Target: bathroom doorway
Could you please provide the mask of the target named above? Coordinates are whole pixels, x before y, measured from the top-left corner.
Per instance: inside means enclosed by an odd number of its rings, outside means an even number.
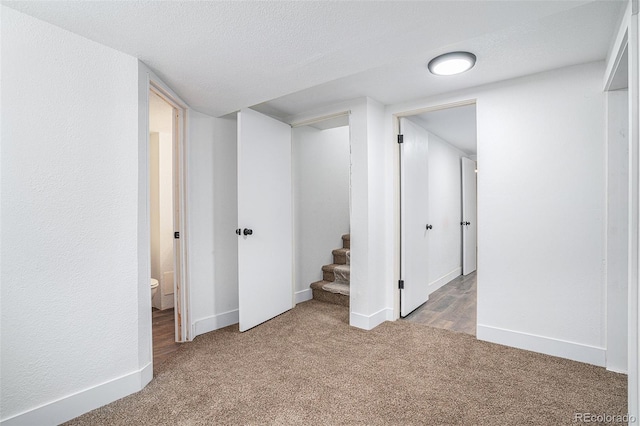
[[[189,340],[185,328],[184,319],[185,297],[182,262],[183,252],[181,241],[181,201],[182,197],[181,158],[181,145],[184,127],[182,123],[185,111],[160,90],[151,85],[149,93],[149,137],[148,141],[149,205],[150,288],[152,311],[152,332],[154,364],[159,364],[176,350],[179,342]]]

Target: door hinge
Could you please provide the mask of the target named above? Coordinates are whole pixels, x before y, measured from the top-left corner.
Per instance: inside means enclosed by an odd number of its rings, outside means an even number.
[[[175,239],[179,239],[180,237],[180,235],[178,231],[174,232],[174,237]]]
[[[404,289],[404,280],[399,280],[398,283],[398,288],[400,289]]]
[[[403,135],[401,134],[399,134],[397,140],[398,143],[401,144],[403,143]]]

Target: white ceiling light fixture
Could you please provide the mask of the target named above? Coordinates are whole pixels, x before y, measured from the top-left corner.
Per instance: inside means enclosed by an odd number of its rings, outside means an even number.
[[[451,52],[440,55],[432,59],[428,64],[428,68],[431,73],[437,75],[453,75],[465,72],[473,67],[476,61],[476,56],[469,52],[462,52]]]

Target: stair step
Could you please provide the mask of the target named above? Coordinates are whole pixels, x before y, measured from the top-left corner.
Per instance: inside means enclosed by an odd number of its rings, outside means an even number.
[[[350,252],[350,249],[346,248],[339,248],[341,249],[336,249],[332,251],[333,256],[334,260],[334,264],[339,264],[343,265],[351,262],[348,262],[348,256]]]
[[[350,247],[350,234],[344,234],[346,235],[342,235],[343,244],[343,248],[345,248],[349,249]]]
[[[325,265],[322,267],[323,275],[323,281],[329,281],[334,282],[338,281],[342,283],[348,283],[350,279],[350,265],[338,264],[331,264],[329,265]],[[336,269],[338,270],[337,279],[336,278]]]
[[[312,290],[314,300],[345,306],[349,307],[349,286],[345,284],[338,284],[326,281],[313,282],[310,286]]]

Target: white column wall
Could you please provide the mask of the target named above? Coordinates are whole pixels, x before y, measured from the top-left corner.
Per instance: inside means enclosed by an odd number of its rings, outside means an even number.
[[[387,157],[388,149],[393,146],[384,136],[384,106],[374,100],[367,98],[367,112],[366,116],[367,134],[367,174],[368,178],[367,197],[367,214],[369,219],[367,225],[368,263],[368,281],[363,289],[363,294],[366,294],[367,307],[360,316],[354,315],[359,312],[352,309],[351,324],[366,329],[371,329],[384,321],[392,319],[392,310],[389,301],[389,283],[393,281],[389,261],[392,257],[390,253],[391,244],[386,229],[390,219],[387,208],[392,205],[391,194],[388,190],[388,170]],[[366,322],[360,323],[364,318]]]

